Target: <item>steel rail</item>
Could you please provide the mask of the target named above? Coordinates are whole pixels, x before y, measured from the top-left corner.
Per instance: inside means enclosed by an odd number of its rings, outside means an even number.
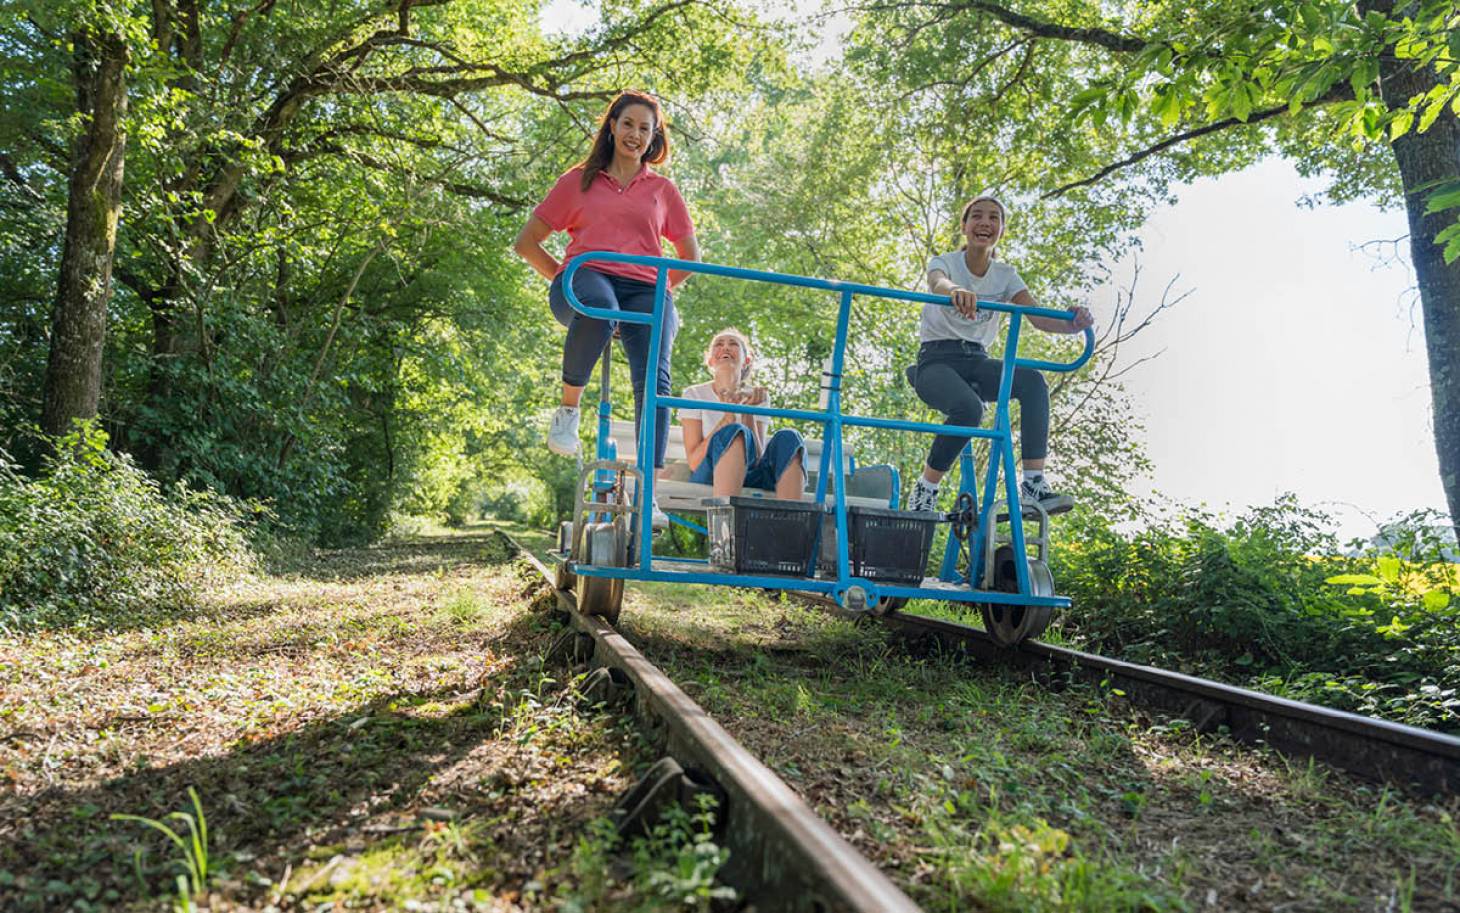
[[[719,876],[757,910],[796,913],[916,913],[919,907],[807,806],[784,782],[750,753],[602,618],[579,614],[573,593],[555,588],[558,606],[566,611],[574,628],[593,639],[593,663],[621,671],[633,683],[634,709],[651,732],[662,734],[665,751],[683,766],[711,779],[726,792],[727,800],[720,810],[724,843],[731,853]],[[501,533],[511,546],[528,560],[551,586],[555,575],[533,554],[505,532]]]
[[[1460,738],[1186,675],[1029,640],[1014,650],[998,646],[985,632],[968,626],[913,614],[893,613],[879,620],[905,638],[931,642],[940,649],[965,654],[980,660],[1010,663],[1047,681],[1074,677],[1120,691],[1134,703],[1189,720],[1199,732],[1212,732],[1223,726],[1238,741],[1267,745],[1289,756],[1308,757],[1371,780],[1387,782],[1431,794],[1454,794],[1460,790]]]

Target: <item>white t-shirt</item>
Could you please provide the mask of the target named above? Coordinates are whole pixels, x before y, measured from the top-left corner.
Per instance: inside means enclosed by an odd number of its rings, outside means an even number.
[[[695,409],[681,407],[678,411],[680,421],[688,419],[697,419],[701,421],[703,434],[708,437],[714,433],[726,411],[713,409]],[[718,404],[724,403],[715,392],[713,382],[708,382],[686,388],[681,394],[682,398],[702,400]],[[760,430],[763,436],[768,430],[769,417],[755,416],[757,425],[761,426]],[[768,401],[759,405],[768,406],[772,404]]]
[[[1008,302],[1027,286],[1014,268],[999,260],[992,260],[984,276],[974,276],[968,268],[963,249],[931,257],[927,267],[928,274],[935,270],[945,273],[957,286],[973,291],[980,300]],[[960,339],[980,343],[988,350],[999,336],[1001,312],[980,309],[972,319],[965,317],[952,306],[925,304],[921,315],[919,341]]]

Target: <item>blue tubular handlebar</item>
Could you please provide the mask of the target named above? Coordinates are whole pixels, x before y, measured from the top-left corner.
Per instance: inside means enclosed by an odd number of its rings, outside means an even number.
[[[945,296],[756,270],[657,256],[632,255],[613,252],[585,252],[569,261],[563,273],[562,287],[566,299],[573,309],[595,319],[632,323],[649,324],[655,320],[653,314],[588,307],[577,298],[572,286],[572,281],[578,269],[588,262],[611,262],[646,266],[661,270],[675,270],[851,294],[951,307],[950,299]],[[1092,328],[1083,331],[1085,346],[1079,357],[1066,364],[1033,359],[1014,358],[1015,365],[1060,373],[1071,372],[1084,365],[1093,354],[1095,339]],[[1066,321],[1070,315],[1068,311],[979,300],[978,308],[1021,316],[1037,316]]]

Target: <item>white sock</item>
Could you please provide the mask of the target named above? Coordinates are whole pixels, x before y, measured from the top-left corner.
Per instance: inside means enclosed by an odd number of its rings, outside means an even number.
[[[578,413],[580,407],[574,406],[560,405],[559,409],[565,411],[569,413]]]
[[[915,484],[922,490],[930,493],[935,494],[939,491],[939,483],[934,483],[927,481],[924,477],[919,476]]]
[[[1043,479],[1043,470],[1027,470],[1023,470],[1023,480],[1027,482],[1033,483]]]

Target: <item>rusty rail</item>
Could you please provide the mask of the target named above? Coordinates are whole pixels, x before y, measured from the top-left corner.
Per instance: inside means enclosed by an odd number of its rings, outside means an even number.
[[[880,620],[902,636],[986,661],[1006,662],[1051,682],[1072,677],[1122,691],[1134,703],[1189,720],[1200,731],[1210,732],[1225,726],[1233,738],[1249,743],[1264,744],[1290,756],[1309,757],[1360,776],[1431,794],[1453,794],[1460,789],[1460,738],[1352,713],[1264,694],[1256,691],[1034,641],[1011,650],[997,646],[985,632],[958,623],[897,612]]]
[[[756,910],[795,913],[916,913],[920,908],[810,809],[787,785],[739,743],[602,618],[579,614],[573,593],[555,589],[558,605],[567,612],[572,627],[592,640],[592,663],[619,671],[632,685],[634,711],[667,753],[685,769],[713,782],[727,797],[720,811],[724,843],[731,853],[719,876]],[[503,532],[503,536],[551,584],[555,577],[536,556]]]

